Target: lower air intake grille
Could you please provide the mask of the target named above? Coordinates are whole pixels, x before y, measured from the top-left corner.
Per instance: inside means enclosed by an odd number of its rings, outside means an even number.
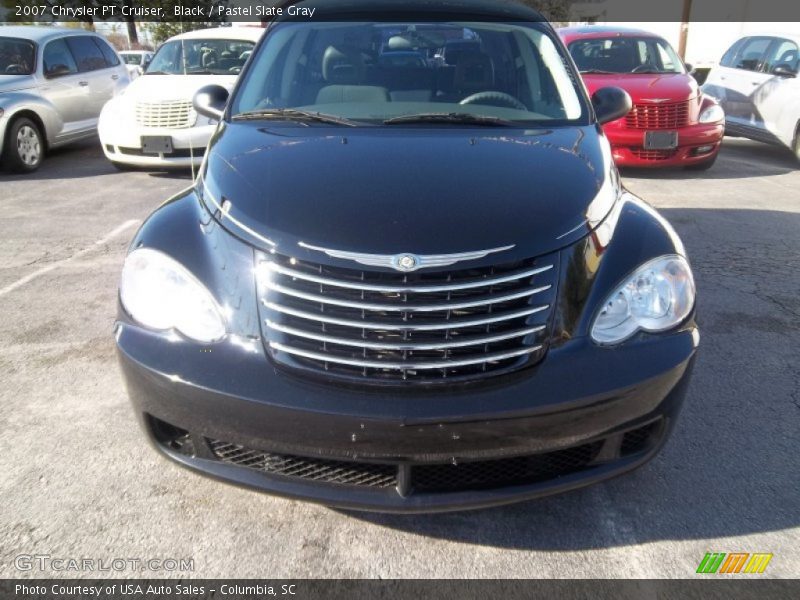
[[[542,454],[457,464],[422,465],[413,467],[413,480],[414,489],[424,492],[452,492],[530,484],[575,472],[585,468],[597,455],[603,442],[596,442],[572,448]]]
[[[258,470],[267,473],[305,479],[320,482],[381,488],[396,486],[396,467],[392,465],[341,461],[268,453],[250,449],[243,446],[215,440],[209,440],[212,452],[221,461]]]
[[[411,465],[410,470],[411,492],[440,493],[497,488],[536,483],[579,471],[588,467],[597,456],[603,441],[597,441],[575,447],[541,454],[452,464]],[[398,465],[343,461],[269,453],[217,440],[209,440],[209,445],[216,458],[224,462],[272,474],[318,482],[376,488],[386,488],[397,486]]]
[[[557,255],[484,267],[402,273],[386,270],[360,270],[313,263],[275,254],[259,257],[259,292],[264,338],[274,360],[286,366],[367,383],[460,381],[508,372],[540,361],[547,350],[549,325],[557,284]]]

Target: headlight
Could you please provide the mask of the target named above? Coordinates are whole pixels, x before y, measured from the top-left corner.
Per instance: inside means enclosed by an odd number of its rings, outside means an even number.
[[[157,330],[174,329],[195,340],[208,343],[221,339],[226,333],[224,321],[220,310],[211,294],[193,275],[178,262],[157,250],[141,248],[130,253],[124,263],[120,287],[120,296],[123,306],[134,319],[146,327]]]
[[[691,270],[685,259],[676,255],[669,255],[660,257],[642,265],[607,298],[592,325],[591,336],[594,341],[603,344],[613,344],[621,342],[640,330],[650,332],[664,331],[674,327],[683,321],[691,311],[695,300],[695,285]]]
[[[720,105],[714,104],[701,112],[698,121],[703,124],[714,123],[724,120],[725,116],[723,110]]]

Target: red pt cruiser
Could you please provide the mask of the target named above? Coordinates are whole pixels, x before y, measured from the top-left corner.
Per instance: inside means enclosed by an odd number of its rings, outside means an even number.
[[[697,83],[669,43],[662,38],[646,31],[632,29],[588,26],[559,29],[560,34],[581,74],[590,94],[603,87],[617,86],[626,90],[632,98],[633,107],[626,117],[608,123],[603,127],[611,145],[615,162],[620,166],[652,167],[681,166],[696,169],[706,169],[712,166],[716,158],[724,132],[724,112],[715,99],[702,94]]]

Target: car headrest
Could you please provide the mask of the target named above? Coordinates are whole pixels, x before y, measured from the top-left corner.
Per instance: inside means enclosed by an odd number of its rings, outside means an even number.
[[[475,52],[471,53],[466,53],[461,56],[455,67],[454,82],[454,87],[461,90],[472,89],[489,89],[493,87],[494,83],[494,66],[491,57],[484,53]]]
[[[334,46],[329,46],[325,51],[322,62],[322,74],[325,81],[334,84],[357,84],[362,82],[365,71],[365,63],[363,55],[357,49],[343,48],[338,48]]]

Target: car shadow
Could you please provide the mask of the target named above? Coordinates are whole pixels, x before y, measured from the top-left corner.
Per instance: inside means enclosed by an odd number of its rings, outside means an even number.
[[[14,174],[0,169],[0,182],[50,180],[68,180],[115,175],[121,172],[107,160],[100,146],[99,138],[95,137],[77,142],[49,151],[38,170],[28,174]],[[130,171],[147,173],[154,177],[191,180],[193,178],[191,169],[173,169],[165,170],[135,168]]]
[[[509,549],[574,550],[628,545],[660,540],[689,540],[725,538],[800,527],[800,501],[796,451],[797,432],[800,428],[800,382],[796,366],[800,361],[800,300],[797,295],[800,279],[796,266],[800,257],[800,214],[775,211],[689,209],[662,209],[662,213],[677,228],[693,260],[697,285],[701,346],[687,398],[671,440],[654,460],[638,470],[603,483],[561,495],[493,509],[434,515],[394,515],[344,511],[351,517],[384,527],[434,538]]]
[[[771,176],[785,174],[800,169],[800,165],[790,150],[782,146],[763,143],[743,138],[725,137],[716,163],[709,170],[697,171],[680,167],[660,168],[639,168],[629,167],[619,168],[623,177],[634,177],[640,179],[689,180],[706,179],[736,179]]]

